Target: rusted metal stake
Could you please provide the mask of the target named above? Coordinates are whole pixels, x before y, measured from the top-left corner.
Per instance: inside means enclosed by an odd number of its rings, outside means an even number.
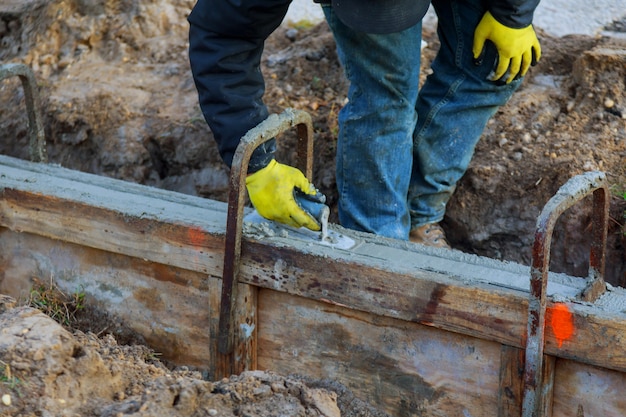
[[[271,115],[263,122],[248,132],[242,139],[236,150],[231,168],[229,197],[226,232],[219,328],[218,345],[219,352],[225,355],[232,352],[235,340],[236,328],[233,306],[237,298],[237,289],[241,252],[241,238],[243,222],[243,212],[245,200],[245,180],[251,155],[258,146],[276,137],[293,126],[297,126],[298,142],[298,161],[295,166],[302,171],[310,182],[312,178],[313,154],[313,134],[312,121],[309,114],[301,110],[287,109],[279,115]]]
[[[33,73],[29,67],[23,64],[12,63],[8,64],[0,65],[0,80],[15,76],[19,77],[23,86],[25,97],[25,101],[29,123],[29,135],[30,143],[29,148],[31,161],[36,162],[47,162],[47,157],[45,143],[45,136],[39,108],[40,102],[37,90],[37,85],[35,77]]]
[[[599,296],[605,288],[604,278],[606,241],[608,231],[609,193],[605,174],[600,172],[590,172],[572,178],[549,200],[538,218],[534,244],[531,270],[529,303],[522,411],[522,417],[545,417],[542,410],[546,405],[544,396],[548,390],[543,390],[542,368],[545,337],[546,293],[549,271],[551,239],[556,222],[562,213],[593,192],[593,239],[591,247],[590,260],[589,283],[583,297],[590,301]]]

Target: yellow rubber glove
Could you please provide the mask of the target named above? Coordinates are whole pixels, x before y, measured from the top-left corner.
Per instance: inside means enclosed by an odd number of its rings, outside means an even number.
[[[473,51],[474,59],[478,59],[483,51],[485,42],[490,39],[495,45],[499,55],[497,67],[491,79],[495,81],[501,79],[508,71],[507,84],[517,78],[526,74],[530,66],[535,64],[540,59],[541,53],[541,47],[532,25],[519,29],[510,28],[498,22],[490,12],[486,12],[475,30],[473,45]]]
[[[251,202],[262,217],[298,228],[303,227],[316,231],[320,231],[320,226],[316,220],[296,203],[294,196],[294,189],[298,189],[307,195],[316,195],[317,191],[300,170],[290,166],[279,163],[273,159],[267,166],[256,172],[247,176],[246,185]]]

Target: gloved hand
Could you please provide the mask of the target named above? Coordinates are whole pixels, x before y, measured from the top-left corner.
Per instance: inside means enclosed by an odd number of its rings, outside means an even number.
[[[488,10],[483,17],[476,28],[474,35],[473,48],[474,59],[478,60],[483,52],[485,41],[490,39],[495,45],[498,52],[498,60],[497,67],[493,75],[490,79],[494,81],[502,78],[508,71],[507,84],[517,78],[525,75],[531,65],[535,65],[540,58],[541,54],[541,48],[532,25],[519,29],[510,28],[498,22]]]
[[[301,208],[296,202],[294,196],[295,190],[299,190],[307,197],[314,199],[318,196],[325,197],[317,191],[300,170],[290,166],[279,163],[273,159],[267,166],[256,172],[247,176],[246,185],[251,202],[262,217],[298,228],[303,227],[316,231],[320,231],[320,225],[315,218]]]

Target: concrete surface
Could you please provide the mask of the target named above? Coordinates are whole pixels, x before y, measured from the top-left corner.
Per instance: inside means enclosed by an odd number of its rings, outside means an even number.
[[[605,26],[615,21],[626,18],[626,0],[542,0],[535,13],[535,25],[555,36],[564,36],[570,34],[577,34],[594,35],[602,32]],[[318,22],[323,20],[323,14],[319,5],[310,0],[294,0],[285,19],[285,23],[293,23],[303,20]]]

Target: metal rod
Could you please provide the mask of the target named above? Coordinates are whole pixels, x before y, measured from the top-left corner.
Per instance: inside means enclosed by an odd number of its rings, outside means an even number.
[[[286,109],[279,115],[270,115],[267,119],[251,130],[242,138],[236,150],[231,168],[229,197],[225,245],[218,342],[219,353],[228,354],[232,352],[234,343],[235,327],[234,304],[237,298],[237,289],[241,252],[241,238],[243,222],[243,212],[245,196],[245,180],[251,155],[258,146],[276,137],[293,126],[297,126],[298,142],[298,161],[296,166],[303,171],[308,180],[312,181],[313,141],[313,135],[312,120],[309,114],[300,110]]]
[[[525,355],[524,389],[523,394],[522,417],[543,417],[542,410],[545,403],[543,397],[547,391],[541,389],[543,384],[542,371],[545,336],[546,292],[549,272],[551,239],[556,222],[562,213],[593,192],[593,239],[590,256],[590,286],[605,288],[604,280],[605,254],[608,225],[609,193],[605,174],[601,172],[591,172],[571,178],[544,207],[538,219],[532,253],[533,257],[531,269],[526,350]]]
[[[25,96],[25,100],[29,122],[29,138],[30,142],[29,149],[31,161],[36,162],[47,162],[47,157],[45,143],[45,136],[44,129],[40,113],[40,102],[37,89],[37,84],[34,74],[30,68],[23,64],[12,63],[8,64],[0,65],[0,80],[15,76],[19,77],[23,86]]]

